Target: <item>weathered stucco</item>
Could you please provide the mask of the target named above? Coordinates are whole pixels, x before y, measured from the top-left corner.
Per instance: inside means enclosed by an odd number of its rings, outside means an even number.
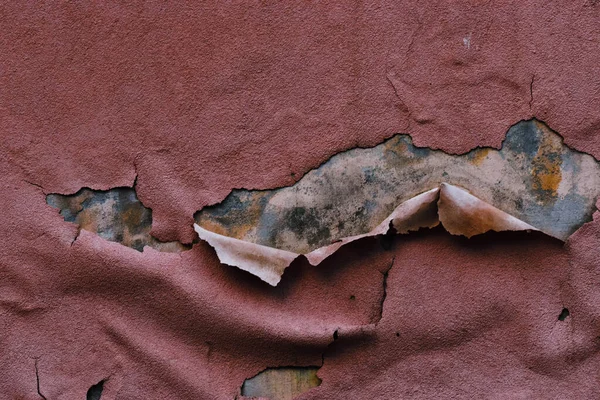
[[[233,399],[241,396],[244,382],[269,368],[317,367],[321,384],[300,394],[297,399],[434,398],[599,398],[600,218],[586,195],[583,208],[561,200],[581,171],[563,157],[600,157],[600,6],[592,0],[507,2],[476,1],[300,3],[284,2],[182,2],[175,6],[152,1],[123,3],[17,2],[0,4],[0,117],[2,178],[0,240],[0,397],[32,399],[82,399],[102,391],[100,399]],[[316,268],[301,258],[292,263],[276,288],[241,270],[223,266],[210,246],[196,240],[193,214],[239,195],[302,185],[299,180],[330,159],[386,143],[411,139],[414,149],[448,156],[473,152],[473,168],[506,150],[508,128],[533,118],[556,131],[573,153],[555,136],[538,144],[539,154],[521,149],[531,173],[528,193],[538,193],[539,201],[557,204],[553,218],[587,221],[575,231],[549,224],[570,235],[565,243],[540,233],[492,232],[469,239],[450,235],[440,227],[403,236],[365,239],[343,247]],[[85,213],[69,222],[45,201],[50,194],[66,196],[135,187],[142,232],[96,234]],[[193,247],[179,253],[130,248],[139,233],[149,242],[178,242]],[[538,207],[534,197],[524,199],[525,211]],[[514,143],[521,143],[526,130],[515,130]],[[507,181],[500,192],[520,189]],[[498,202],[517,212],[518,204]],[[393,210],[395,198],[381,204]]]

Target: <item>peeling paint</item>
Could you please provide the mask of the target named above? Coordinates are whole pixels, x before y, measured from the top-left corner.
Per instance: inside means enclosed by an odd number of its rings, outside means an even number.
[[[253,274],[272,285],[278,284],[285,269],[301,254],[315,267],[345,245],[369,237],[384,237],[393,234],[404,234],[424,228],[432,228],[440,224],[450,233],[470,237],[490,231],[533,231],[538,229],[484,202],[462,189],[442,182],[439,188],[435,188],[420,194],[402,203],[385,219],[378,225],[367,233],[346,237],[306,253],[298,253],[253,243],[212,232],[194,224],[194,228],[201,239],[209,243],[215,250],[222,263],[237,267]]]
[[[494,160],[508,126],[523,118],[540,117],[565,137],[565,143],[600,159],[600,9],[598,0],[565,1],[307,2],[147,2],[2,2],[0,117],[3,142],[0,158],[3,173],[0,314],[2,337],[1,399],[84,399],[101,379],[106,379],[101,399],[235,399],[244,381],[267,367],[322,365],[320,357],[335,330],[340,336],[318,373],[324,383],[300,395],[297,399],[600,399],[600,245],[600,212],[562,244],[538,234],[492,234],[466,241],[436,229],[396,238],[384,252],[375,239],[348,246],[321,268],[310,268],[303,259],[293,264],[279,288],[270,288],[245,273],[221,265],[211,248],[203,243],[176,255],[146,249],[145,254],[85,231],[69,249],[77,227],[44,202],[46,193],[73,194],[85,186],[106,189],[131,185],[137,173],[139,198],[152,210],[152,233],[164,240],[192,241],[192,213],[222,200],[232,188],[269,189],[290,185],[334,154],[358,146],[375,146],[398,132],[410,133],[414,144],[461,155],[479,146],[494,146],[486,153],[474,151],[471,163],[475,172]],[[575,192],[569,183],[589,168],[565,153],[548,161],[538,147],[526,163],[530,198],[511,197],[504,184],[485,201],[510,213],[511,206],[529,216],[528,201],[553,209],[546,218],[574,228],[572,209],[587,209],[596,179],[580,180]],[[343,215],[306,238],[306,247],[360,225]],[[247,221],[231,234],[248,237],[272,205],[257,202],[255,209],[238,208]],[[310,235],[321,215],[300,203],[293,216],[300,235]],[[359,220],[377,212],[380,202],[369,200],[347,213]],[[449,170],[445,181],[484,197]],[[382,276],[395,256],[395,265],[384,279],[385,306],[380,314]],[[379,170],[366,167],[364,179],[376,180]],[[351,330],[369,329],[369,337],[347,334]]]
[[[600,189],[600,167],[592,156],[572,150],[563,144],[561,137],[538,120],[521,121],[510,129],[500,150],[479,148],[463,155],[456,156],[439,151],[414,146],[409,135],[397,135],[375,147],[354,149],[336,155],[316,169],[309,172],[293,186],[266,191],[234,190],[222,203],[202,209],[194,216],[199,226],[220,234],[262,245],[295,252],[308,252],[346,237],[368,232],[380,223],[397,205],[422,192],[438,186],[444,182],[465,188],[482,200],[554,237],[564,240],[585,222],[590,221]]]
[[[152,218],[152,210],[144,206],[138,198],[134,188],[121,187],[103,191],[84,188],[72,195],[50,194],[46,197],[47,203],[53,207],[58,208],[65,221],[77,224],[80,228],[97,234],[104,239],[114,242],[142,251],[145,246],[149,246],[163,252],[180,252],[191,248],[178,242],[162,242],[151,236]]]
[[[317,168],[309,172],[293,186],[269,190],[234,190],[222,203],[202,209],[195,215],[197,232],[216,249],[222,262],[250,271],[273,285],[277,284],[285,268],[300,254],[305,254],[311,264],[316,265],[343,245],[363,237],[386,234],[391,222],[398,233],[435,226],[440,222],[452,233],[470,237],[491,230],[539,230],[563,241],[580,226],[590,220],[600,189],[600,166],[590,155],[574,151],[564,145],[561,137],[538,120],[519,122],[509,130],[501,149],[479,148],[462,155],[452,155],[439,151],[414,146],[409,135],[397,135],[374,147],[353,149],[336,155]],[[85,188],[72,195],[48,194],[47,203],[59,209],[65,221],[76,223],[80,228],[96,233],[103,238],[142,251],[145,245],[165,252],[179,252],[190,248],[178,242],[161,242],[151,236],[152,210],[144,206],[138,198],[134,188],[119,187],[104,192]],[[446,195],[438,198],[437,189],[445,186]],[[426,200],[420,196],[430,192],[434,197]],[[409,206],[408,199],[418,199],[415,205]],[[458,189],[451,189],[458,186],[467,189],[469,193]]]
[[[519,122],[508,131],[501,149],[479,148],[462,155],[452,155],[439,151],[414,146],[409,135],[397,135],[375,147],[353,149],[336,155],[316,169],[309,172],[293,186],[261,191],[234,190],[222,203],[204,208],[195,215],[195,228],[201,238],[213,246],[222,262],[251,272],[273,285],[278,283],[283,270],[300,254],[305,255],[311,264],[316,265],[343,245],[363,237],[386,234],[390,224],[408,227],[396,230],[400,233],[438,225],[438,220],[451,233],[469,237],[489,231],[516,230],[538,230],[564,241],[584,223],[590,221],[600,190],[600,166],[592,156],[572,150],[564,145],[561,137],[538,120]],[[421,213],[430,208],[433,218]],[[426,192],[434,196],[425,200]]]

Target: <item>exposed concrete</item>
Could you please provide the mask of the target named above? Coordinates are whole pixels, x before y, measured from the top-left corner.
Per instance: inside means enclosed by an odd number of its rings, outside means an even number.
[[[409,135],[398,135],[372,148],[349,150],[333,157],[316,169],[310,171],[292,186],[264,191],[235,190],[221,203],[203,209],[197,213],[195,219],[199,225],[213,232],[258,244],[295,252],[308,252],[346,237],[362,234],[374,229],[401,203],[444,182],[465,188],[478,198],[554,237],[564,240],[586,222],[590,221],[600,190],[600,164],[590,155],[573,150],[563,144],[560,136],[538,121],[532,120],[518,123],[509,130],[500,150],[480,147],[460,156],[414,146]]]

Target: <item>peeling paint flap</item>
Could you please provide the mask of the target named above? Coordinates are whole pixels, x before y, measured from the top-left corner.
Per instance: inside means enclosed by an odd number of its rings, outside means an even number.
[[[307,253],[297,253],[230,237],[213,232],[194,223],[195,229],[201,239],[209,243],[215,250],[222,263],[237,267],[253,274],[274,287],[278,284],[284,271],[297,257],[304,255],[311,264],[316,266],[343,246],[359,239],[387,234],[392,230],[398,234],[404,234],[423,228],[433,228],[441,222],[445,229],[452,234],[470,237],[490,231],[510,231],[539,230],[534,227],[481,200],[462,189],[444,182],[438,187],[418,195],[400,204],[391,214],[372,230],[367,233],[344,238],[329,245],[321,247]]]
[[[443,183],[440,188],[440,197],[438,203],[438,210],[439,220],[447,231],[452,234],[470,237],[490,231],[517,231],[530,230],[537,231],[538,229],[490,205],[467,192],[455,186]]]
[[[214,233],[194,224],[194,228],[200,238],[210,244],[215,250],[221,262],[241,269],[250,272],[271,285],[276,286],[279,282],[284,271],[299,254],[266,246],[260,245]]]

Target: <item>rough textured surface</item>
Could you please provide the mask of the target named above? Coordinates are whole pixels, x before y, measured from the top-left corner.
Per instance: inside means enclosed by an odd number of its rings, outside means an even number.
[[[342,398],[369,398],[374,392],[381,398],[452,398],[549,399],[569,398],[586,399],[599,397],[598,377],[600,341],[594,313],[588,311],[597,307],[585,293],[597,293],[588,287],[597,284],[598,257],[580,259],[582,247],[565,249],[560,243],[542,235],[491,234],[475,239],[461,240],[438,231],[412,235],[391,250],[397,259],[403,259],[408,266],[390,269],[387,284],[388,289],[381,320],[372,335],[359,342],[352,338],[345,339],[343,329],[339,333],[339,339],[326,355],[324,367],[318,372],[323,384],[298,398],[305,399]],[[597,220],[574,235],[573,240],[589,244],[598,239]],[[559,317],[565,306],[573,313],[562,321]]]
[[[233,188],[260,189],[288,186],[339,151],[374,145],[398,133],[410,133],[416,144],[461,154],[481,145],[498,148],[509,126],[536,116],[562,135],[567,145],[600,158],[600,96],[600,5],[591,0],[510,2],[459,1],[322,4],[278,2],[179,3],[176,7],[152,0],[144,3],[6,2],[0,5],[0,116],[1,146],[0,303],[0,393],[9,398],[83,399],[92,385],[104,380],[102,399],[233,399],[244,381],[268,367],[319,365],[322,384],[299,398],[474,398],[598,398],[600,307],[600,217],[572,234],[566,246],[546,237],[503,236],[467,242],[438,231],[408,236],[413,241],[382,254],[376,241],[349,247],[316,269],[299,262],[288,269],[281,287],[271,288],[245,273],[221,266],[209,245],[197,244],[189,251],[170,255],[149,249],[141,253],[83,230],[71,247],[78,230],[44,202],[46,193],[72,194],[84,187],[99,190],[136,185],[140,199],[153,213],[153,235],[163,241],[193,242],[192,213],[223,200]],[[389,269],[394,255],[410,261],[411,267]],[[558,319],[565,307],[571,314],[562,321]]]

